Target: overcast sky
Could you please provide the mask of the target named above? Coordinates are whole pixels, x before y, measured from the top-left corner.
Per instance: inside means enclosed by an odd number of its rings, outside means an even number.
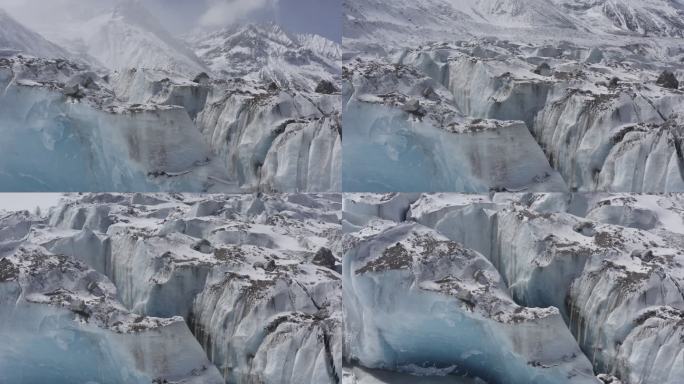
[[[63,195],[58,193],[0,193],[0,211],[14,211],[27,210],[33,212],[37,206],[41,207],[40,208],[44,215],[49,211],[49,208],[57,205]]]
[[[341,41],[341,24],[342,0],[140,0],[159,20],[168,30],[177,35],[186,33],[197,27],[219,27],[237,23],[253,21],[261,22],[268,21],[275,21],[291,32],[319,34],[336,41]],[[113,7],[117,0],[0,0],[0,7],[5,9],[22,23],[45,34],[51,26],[59,22],[73,22],[102,13]]]

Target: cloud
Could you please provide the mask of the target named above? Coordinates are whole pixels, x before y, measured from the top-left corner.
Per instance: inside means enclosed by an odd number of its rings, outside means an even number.
[[[39,30],[48,29],[53,26],[62,23],[72,23],[92,17],[103,12],[106,8],[111,7],[111,1],[103,0],[90,0],[86,2],[77,0],[0,0],[0,8],[4,9],[21,22],[31,28]]]
[[[278,0],[212,0],[207,10],[200,18],[199,22],[202,26],[209,27],[218,27],[233,24],[247,17],[251,14],[258,11],[269,8],[274,8]]]

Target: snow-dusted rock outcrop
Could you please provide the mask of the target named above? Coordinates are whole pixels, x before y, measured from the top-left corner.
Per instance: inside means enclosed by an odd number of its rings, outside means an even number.
[[[299,35],[287,33],[277,24],[234,26],[215,32],[193,36],[189,39],[200,57],[206,62],[214,73],[229,77],[245,77],[266,82],[275,82],[278,86],[303,91],[314,92],[318,84],[323,80],[334,82],[341,70],[339,63],[341,55],[341,49],[339,45],[320,36],[307,34]]]
[[[680,378],[684,345],[681,338],[684,306],[682,256],[682,203],[679,195],[539,194],[498,194],[488,196],[445,194],[414,196],[400,195],[351,195],[345,199],[344,229],[351,232],[348,242],[350,248],[360,247],[364,237],[373,237],[419,223],[435,230],[435,236],[445,236],[460,247],[480,252],[491,264],[491,270],[500,274],[503,287],[520,306],[557,308],[567,327],[603,381],[611,374],[626,383],[677,382]],[[376,368],[370,360],[356,359],[351,355],[345,357],[357,363]],[[415,326],[413,334],[434,329]],[[394,265],[396,258],[388,258],[385,265]],[[388,306],[397,302],[387,298]],[[437,271],[449,270],[445,265]]]
[[[342,341],[340,239],[341,200],[339,195],[144,195],[95,194],[82,196],[68,196],[62,204],[51,211],[49,219],[33,221],[19,213],[2,220],[0,250],[28,246],[56,255],[69,262],[90,267],[90,272],[112,287],[116,286],[116,296],[131,313],[162,318],[172,318],[190,330],[227,383],[339,383],[342,375],[341,358]]]

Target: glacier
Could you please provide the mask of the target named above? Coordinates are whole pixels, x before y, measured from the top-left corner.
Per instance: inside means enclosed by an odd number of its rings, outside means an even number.
[[[49,377],[56,382],[149,382],[155,379],[191,383],[339,383],[342,376],[342,313],[340,249],[341,231],[341,195],[181,195],[177,194],[70,194],[44,218],[24,212],[0,213],[0,261],[3,311],[0,317],[0,338],[3,342],[0,381],[43,380]],[[94,370],[78,369],[87,361]],[[37,364],[45,369],[30,369]]]
[[[3,191],[182,192],[333,192],[341,190],[341,116],[339,103],[340,49],[338,44],[316,35],[294,35],[274,24],[233,26],[220,31],[177,38],[165,31],[139,1],[118,1],[112,10],[84,23],[82,32],[65,26],[54,37],[66,45],[63,49],[15,21],[5,11],[0,16],[3,26],[0,31],[0,127],[4,136],[0,143],[0,184]]]
[[[488,195],[432,194],[358,194],[346,194],[343,205],[344,255],[345,367],[351,382],[407,381],[427,376],[448,378],[500,382],[569,382],[676,383],[681,379],[684,351],[682,320],[684,313],[681,195],[530,193],[497,193]]]
[[[683,77],[681,44],[683,7],[676,2],[652,0],[644,2],[630,0],[573,2],[563,0],[523,2],[514,0],[470,1],[432,0],[418,5],[399,0],[387,2],[345,1],[345,35],[343,57],[343,116],[346,131],[344,164],[343,183],[349,192],[435,191],[470,192],[504,191],[587,192],[682,192],[683,188],[681,145],[683,94],[676,84],[666,86],[658,80],[663,73],[672,73],[675,79]],[[494,125],[514,127],[524,124],[526,133],[509,129],[492,139],[482,127]],[[468,156],[469,151],[488,154],[487,161],[498,165],[493,173],[478,167],[478,160]],[[360,143],[367,143],[370,126],[378,131],[363,157],[356,149]],[[454,141],[463,147],[442,152],[440,146]],[[404,180],[392,175],[404,167],[410,172]],[[439,144],[430,143],[426,151],[423,137],[434,138]],[[434,185],[436,179],[444,181],[442,185]]]

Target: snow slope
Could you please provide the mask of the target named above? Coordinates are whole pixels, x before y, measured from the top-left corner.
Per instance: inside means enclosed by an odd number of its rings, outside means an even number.
[[[77,33],[87,53],[103,65],[112,70],[135,68],[163,69],[193,77],[207,70],[205,65],[185,43],[174,37],[159,24],[156,20],[138,0],[126,0],[117,2],[112,11],[97,17],[79,26]]]
[[[273,82],[282,87],[313,92],[321,80],[333,81],[341,74],[339,62],[341,49],[338,44],[316,35],[296,35],[287,33],[276,24],[267,24],[263,25],[250,24],[229,27],[219,31],[199,34],[189,38],[199,57],[208,64],[211,70],[218,75],[230,77],[246,77],[268,82]]]
[[[38,57],[53,58],[65,58],[69,57],[68,53],[63,49],[22,25],[15,20],[6,12],[0,8],[0,53],[3,56],[13,53],[21,53]]]

